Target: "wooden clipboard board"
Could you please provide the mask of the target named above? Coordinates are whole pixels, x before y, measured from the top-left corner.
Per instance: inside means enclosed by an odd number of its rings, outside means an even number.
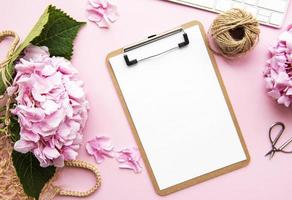
[[[136,128],[128,108],[116,77],[113,69],[109,61],[112,58],[116,56],[124,53],[123,47],[119,49],[108,54],[106,60],[108,68],[110,74],[123,108],[135,139],[146,167],[154,188],[156,192],[160,195],[167,195],[169,194],[213,178],[230,172],[248,165],[250,158],[247,148],[245,143],[238,123],[233,109],[225,87],[217,65],[215,61],[214,57],[212,53],[207,47],[208,53],[213,65],[214,70],[216,74],[218,80],[232,119],[234,125],[236,129],[239,139],[243,149],[246,159],[242,161],[219,169],[211,172],[191,179],[183,182],[161,190],[159,187],[150,164]],[[197,21],[191,21],[191,22],[178,26],[186,29],[198,25],[204,40],[205,46],[208,47],[208,43],[205,31],[201,23]]]

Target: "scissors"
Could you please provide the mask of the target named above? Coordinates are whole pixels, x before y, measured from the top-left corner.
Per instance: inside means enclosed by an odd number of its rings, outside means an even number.
[[[288,153],[292,153],[292,151],[285,151],[284,148],[292,142],[292,137],[285,142],[278,148],[275,146],[279,139],[283,133],[285,129],[285,125],[281,122],[276,122],[275,124],[270,127],[269,132],[269,141],[270,139],[272,149],[267,153],[266,152],[265,156],[270,156],[270,160],[273,157],[276,152]],[[279,132],[275,139],[273,141],[271,134],[272,136],[272,130],[279,125],[280,128]]]

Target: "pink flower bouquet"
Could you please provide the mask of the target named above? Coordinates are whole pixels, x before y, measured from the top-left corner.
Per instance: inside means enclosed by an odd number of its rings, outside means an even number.
[[[292,101],[292,25],[290,25],[287,30],[280,35],[277,43],[269,49],[270,53],[270,57],[267,62],[264,72],[264,76],[266,87],[268,91],[268,95],[277,100],[278,104],[283,104],[288,108]]]
[[[88,104],[82,86],[82,82],[76,79],[77,70],[69,63],[71,62],[62,57],[50,57],[47,47],[29,46],[24,52],[24,57],[15,65],[16,73],[12,86],[8,88],[9,95],[16,93],[16,106],[10,111],[18,117],[20,126],[20,139],[14,144],[14,149],[22,153],[32,152],[39,161],[41,166],[44,167],[51,165],[58,167],[64,166],[64,160],[74,160],[78,154],[77,151],[82,140],[82,130],[87,119],[87,114]]]

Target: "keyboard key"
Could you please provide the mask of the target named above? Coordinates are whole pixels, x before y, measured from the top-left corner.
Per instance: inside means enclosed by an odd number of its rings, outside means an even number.
[[[214,9],[221,11],[226,11],[232,8],[232,1],[226,0],[218,0],[216,6],[216,8]]]
[[[256,0],[245,0],[245,3],[253,5],[256,5]]]
[[[246,4],[245,10],[249,12],[255,16],[257,15],[257,8],[255,6],[247,5]]]
[[[212,8],[214,7],[214,0],[198,0],[194,1],[194,4],[196,4],[203,7]]]
[[[263,15],[269,17],[270,17],[270,16],[272,13],[272,11],[264,9],[259,9],[258,12],[259,15]]]
[[[232,6],[232,8],[236,8],[243,9],[245,8],[244,4],[239,2],[234,2]]]
[[[288,1],[286,0],[259,0],[258,2],[258,6],[260,7],[269,9],[274,10],[280,12],[285,12],[286,10]]]
[[[280,24],[281,26],[283,21],[284,15],[285,14],[274,12],[276,13],[272,13],[270,20],[270,23],[276,25],[280,26]]]
[[[258,13],[257,18],[258,20],[262,22],[268,23],[269,19],[269,17],[263,15],[259,15]]]

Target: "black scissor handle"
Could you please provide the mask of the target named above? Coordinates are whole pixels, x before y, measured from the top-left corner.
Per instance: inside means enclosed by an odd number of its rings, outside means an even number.
[[[285,125],[281,122],[277,122],[271,126],[269,130],[269,138],[272,145],[272,147],[276,149],[274,145],[275,145],[283,133],[285,129]],[[274,140],[273,141],[271,134],[272,136],[272,130],[276,127],[278,126],[282,127],[281,128],[278,134]]]
[[[279,147],[276,147],[276,144],[283,133],[285,129],[285,125],[281,122],[276,122],[275,124],[270,127],[269,132],[269,138],[271,143],[272,149],[265,155],[268,155],[272,153],[273,152],[279,152],[288,153],[292,153],[292,151],[285,151],[284,148],[292,142],[292,138],[289,139],[285,142]],[[272,131],[275,127],[279,126],[280,126],[281,129],[280,129],[278,134],[274,140],[273,141],[271,134],[272,136]]]

